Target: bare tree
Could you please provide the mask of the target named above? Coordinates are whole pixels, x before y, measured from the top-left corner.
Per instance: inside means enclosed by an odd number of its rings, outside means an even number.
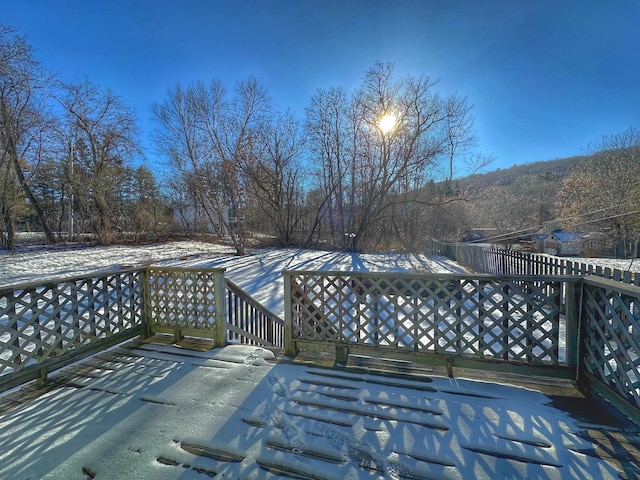
[[[124,104],[121,98],[113,94],[110,90],[101,88],[87,81],[78,84],[69,84],[62,87],[64,93],[60,101],[67,115],[67,130],[73,132],[74,174],[72,181],[78,204],[101,244],[106,245],[111,244],[120,217],[126,179],[130,173],[126,166],[140,153],[137,141],[137,127],[134,112]]]
[[[470,153],[468,150],[476,145],[477,139],[473,131],[473,125],[474,119],[471,113],[472,107],[467,98],[460,98],[456,96],[452,96],[446,100],[445,107],[447,113],[445,119],[445,129],[446,139],[445,154],[447,158],[448,168],[448,181],[451,182],[455,173],[454,162],[462,156]],[[486,159],[486,157],[479,156],[472,153],[465,163],[470,164],[474,164],[480,159]],[[478,168],[475,164],[473,168]]]
[[[352,148],[354,136],[352,133],[353,125],[347,111],[348,100],[344,90],[334,88],[327,90],[319,90],[311,101],[311,105],[307,109],[307,119],[306,126],[311,142],[311,150],[317,162],[316,179],[318,190],[323,193],[324,199],[318,206],[321,220],[325,216],[334,245],[341,245],[350,223],[349,202],[355,195],[355,161]],[[352,187],[349,196],[347,189],[350,185]]]
[[[254,152],[258,128],[270,108],[270,101],[265,89],[253,78],[238,83],[233,95],[229,97],[219,81],[213,81],[207,85],[199,82],[184,89],[178,86],[171,90],[163,103],[153,105],[153,111],[161,127],[155,136],[158,146],[168,159],[175,172],[189,180],[188,185],[193,188],[194,196],[211,223],[218,226],[219,232],[229,235],[238,255],[244,254],[247,235],[245,221],[247,202],[247,191],[242,174],[242,166],[255,156]]]
[[[640,236],[640,131],[634,128],[630,128],[620,133],[603,137],[601,141],[590,146],[591,155],[585,158],[571,174],[567,176],[558,195],[557,207],[559,215],[565,219],[566,226],[576,230],[599,233],[608,239],[606,243],[614,248],[617,256],[628,256],[635,253]]]
[[[307,111],[307,124],[315,155],[322,169],[318,174],[319,186],[327,196],[327,211],[328,223],[336,238],[349,236],[350,248],[357,249],[364,245],[373,246],[381,240],[380,232],[391,209],[398,204],[398,198],[424,185],[429,175],[444,156],[451,165],[458,149],[471,143],[471,126],[470,107],[465,100],[457,97],[443,98],[435,91],[436,83],[427,77],[395,79],[392,66],[388,64],[376,64],[365,76],[361,85],[348,100],[341,90],[319,90]]]
[[[33,172],[40,160],[47,127],[47,115],[44,99],[50,85],[50,76],[32,56],[32,48],[23,37],[17,35],[13,29],[0,24],[0,167],[5,173],[4,182],[16,182],[39,219],[48,243],[54,243],[55,239],[38,198],[34,195],[29,182],[27,167]],[[5,228],[3,242],[9,249],[14,247],[15,218],[13,214],[9,196],[5,195],[0,196],[2,203],[2,217]],[[14,170],[11,175],[8,170]],[[10,188],[7,183],[4,188]]]
[[[245,158],[241,165],[243,173],[246,177],[246,184],[249,195],[253,197],[254,215],[268,219],[267,230],[275,233],[277,242],[281,245],[291,245],[296,239],[296,233],[303,229],[303,221],[306,214],[303,203],[304,197],[303,183],[304,175],[301,160],[305,143],[304,131],[289,111],[282,114],[275,114],[263,122],[255,136],[255,151],[253,155]]]

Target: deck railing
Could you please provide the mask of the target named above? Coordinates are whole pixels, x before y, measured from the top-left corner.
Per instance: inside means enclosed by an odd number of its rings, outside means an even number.
[[[224,269],[205,269],[166,267],[153,267],[118,271],[45,282],[36,282],[0,288],[0,392],[34,379],[44,380],[48,373],[96,352],[139,335],[151,336],[157,333],[169,333],[177,341],[189,337],[213,339],[216,346],[234,342],[277,347],[283,344],[283,321],[263,307],[236,285],[224,278]]]
[[[226,341],[225,325],[226,321],[226,308],[217,308],[218,305],[225,305],[225,286],[224,269],[205,269],[166,267],[154,267],[144,270],[145,281],[143,285],[144,297],[144,322],[147,330],[145,335],[150,336],[157,333],[169,333],[174,335],[176,342],[187,336],[213,339],[216,345],[224,345]]]
[[[366,273],[285,271],[285,352],[291,356],[301,349],[335,350],[337,361],[345,361],[349,353],[402,358],[445,366],[449,374],[454,367],[466,367],[579,380],[582,387],[595,389],[620,406],[640,413],[640,288],[604,279],[575,277],[543,277],[539,276],[499,277],[484,275],[430,275],[387,273]]]
[[[351,349],[355,347],[372,347],[405,353],[429,355],[431,360],[447,356],[458,357],[468,365],[472,359],[492,360],[515,365],[561,368],[545,369],[549,375],[572,375],[571,370],[575,370],[577,324],[576,303],[566,304],[562,289],[567,286],[571,290],[569,298],[574,298],[578,280],[573,278],[505,277],[383,273],[307,272],[285,272],[286,300],[290,329],[289,354],[297,349],[296,344],[320,343],[337,345]]]
[[[295,354],[299,348],[335,348],[339,361],[359,351],[390,357],[401,356],[446,366],[448,371],[459,366],[575,379],[582,388],[596,390],[623,408],[640,413],[640,287],[593,277],[502,277],[482,275],[434,275],[387,273],[285,272],[285,318],[284,322],[256,302],[232,282],[226,281],[222,269],[151,268],[118,271],[0,288],[0,392],[30,380],[46,378],[46,373],[135,336],[164,332],[180,337],[188,336],[212,338],[215,345],[238,342],[268,346],[284,346],[286,354]]]
[[[640,410],[640,288],[610,280],[589,277],[584,279],[581,307],[582,316],[581,335],[581,361],[578,381],[586,388],[592,388],[616,402],[622,410],[628,405]]]
[[[448,257],[480,274],[501,275],[532,275],[551,276],[586,275],[609,279],[628,284],[640,285],[640,274],[629,270],[622,270],[575,261],[570,258],[562,258],[526,252],[506,250],[494,247],[462,243],[444,243],[433,241],[426,243],[425,249],[430,252],[437,252]]]
[[[141,270],[124,270],[81,277],[76,277],[40,283],[36,282],[0,288],[0,391],[40,377],[45,378],[48,371],[60,368],[94,352],[138,335],[143,332],[140,288]]]
[[[227,279],[226,283],[227,299],[227,342],[232,343],[241,343],[283,348],[284,335],[284,321],[265,308],[233,282]]]

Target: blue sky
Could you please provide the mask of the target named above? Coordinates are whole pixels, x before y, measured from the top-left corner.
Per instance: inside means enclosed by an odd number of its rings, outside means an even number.
[[[315,90],[339,85],[350,93],[375,61],[394,62],[398,74],[426,75],[440,80],[439,91],[468,97],[474,105],[475,125],[479,138],[478,151],[497,157],[490,169],[581,154],[603,135],[617,133],[631,126],[640,127],[640,58],[637,45],[640,38],[640,3],[636,0],[597,1],[545,0],[528,1],[414,0],[227,1],[223,0],[87,1],[23,0],[3,3],[1,22],[19,29],[34,47],[38,58],[64,81],[88,79],[111,89],[137,110],[145,141],[152,129],[150,104],[163,100],[167,90],[179,83],[218,78],[230,89],[237,80],[254,76],[267,87],[275,103],[302,116]]]

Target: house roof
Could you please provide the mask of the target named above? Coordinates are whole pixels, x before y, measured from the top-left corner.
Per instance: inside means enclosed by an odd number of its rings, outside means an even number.
[[[551,234],[556,237],[559,241],[564,242],[575,242],[580,240],[586,236],[582,233],[578,233],[559,231],[555,231]]]
[[[554,406],[555,398],[530,389],[440,376],[393,373],[360,367],[336,369],[277,361],[269,350],[249,346],[233,345],[205,352],[189,351],[168,345],[136,344],[103,353],[55,378],[48,392],[5,410],[0,419],[0,478],[69,478],[154,479],[205,478],[218,474],[222,478],[279,478],[283,476],[306,479],[451,478],[616,478],[623,465],[600,457],[588,432],[603,429],[581,422]]]

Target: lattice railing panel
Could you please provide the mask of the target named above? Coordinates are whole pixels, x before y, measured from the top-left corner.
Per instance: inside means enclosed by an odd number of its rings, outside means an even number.
[[[582,362],[585,369],[635,406],[640,408],[640,289],[632,287],[619,288],[614,285],[591,280],[584,285],[582,338]]]
[[[562,283],[556,280],[520,279],[485,279],[471,276],[453,278],[396,274],[355,274],[332,272],[287,272],[291,286],[292,332],[294,340],[333,342],[392,347],[410,350],[494,358],[532,363],[559,363],[559,348]]]
[[[224,274],[213,270],[159,269],[148,270],[149,285],[147,306],[148,320],[149,325],[159,325],[177,328],[196,328],[213,330],[215,326],[215,276]]]
[[[78,348],[109,337],[141,324],[141,301],[139,292],[140,274],[136,271],[124,271],[88,278],[72,279],[38,285],[29,285],[0,289],[0,375],[16,372],[30,365],[42,362],[50,358],[61,356]]]

